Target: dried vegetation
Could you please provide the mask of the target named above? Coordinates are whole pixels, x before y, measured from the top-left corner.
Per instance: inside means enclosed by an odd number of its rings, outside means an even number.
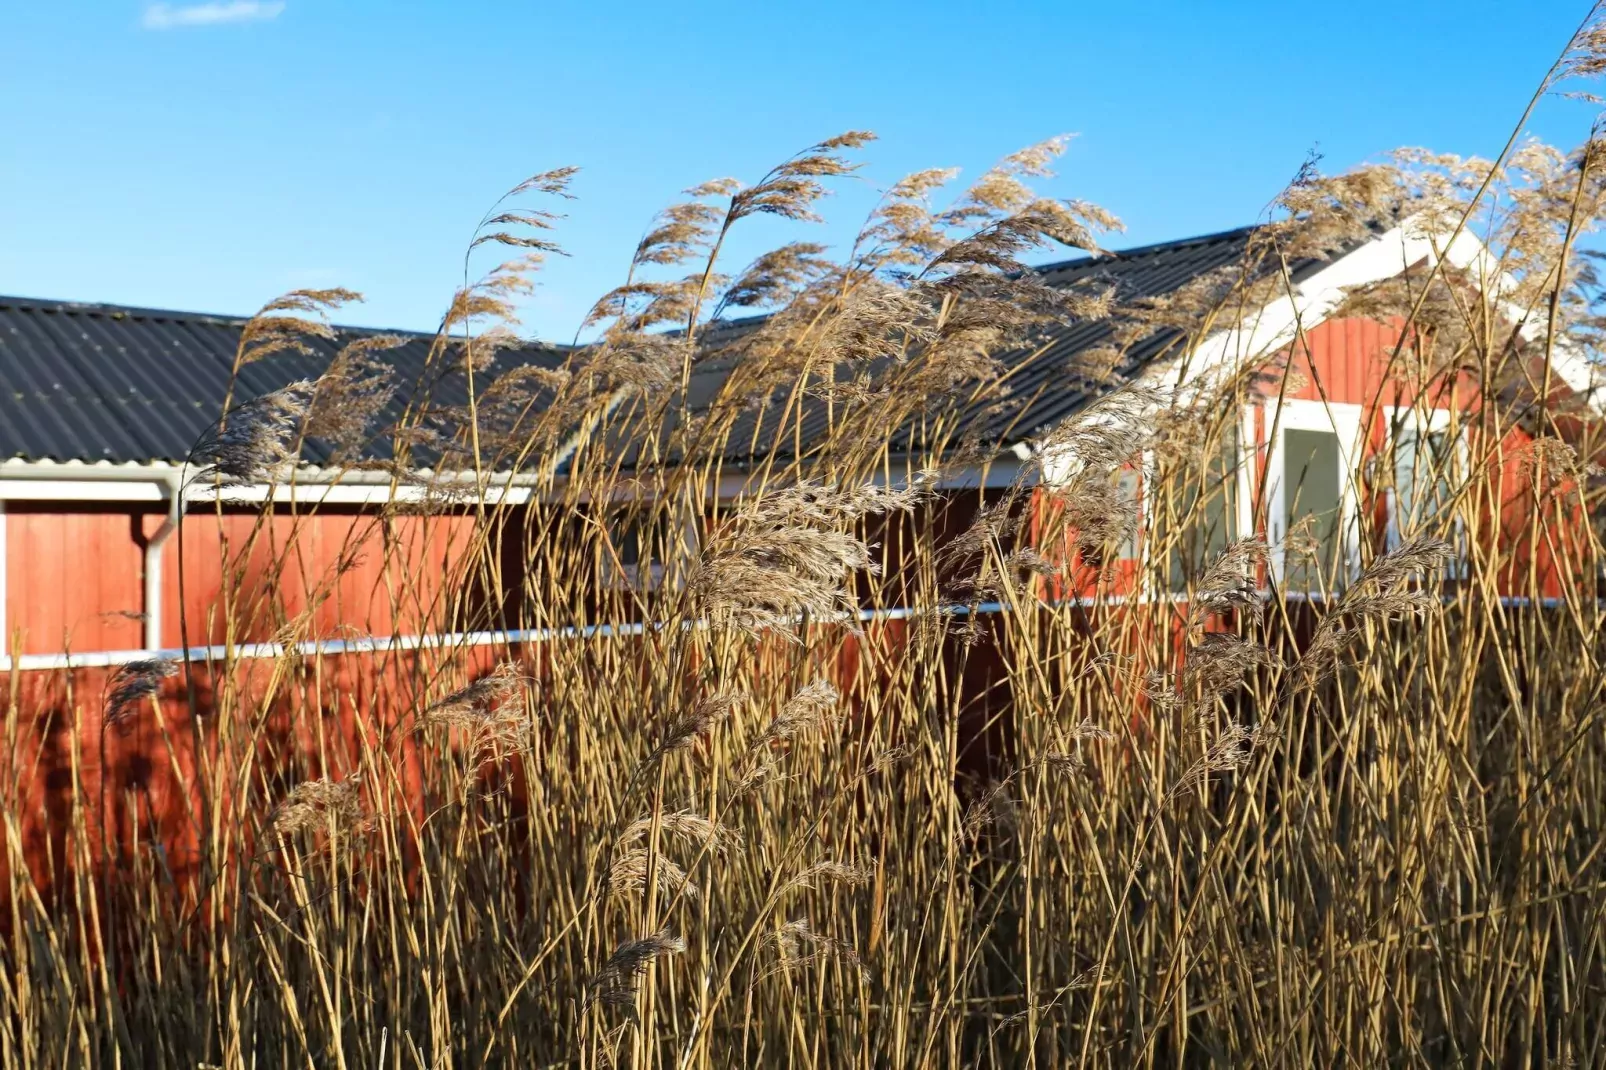
[[[229,660],[206,677],[209,717],[168,680],[202,666],[136,662],[109,683],[99,714],[177,771],[182,827],[148,825],[156,800],[71,785],[44,868],[18,837],[38,799],[21,768],[1,797],[7,900],[0,981],[0,1061],[9,1066],[1164,1066],[1603,1065],[1606,748],[1599,531],[1576,523],[1600,495],[1594,425],[1551,386],[1547,353],[1600,353],[1593,259],[1579,244],[1606,209],[1600,145],[1567,154],[1521,142],[1494,162],[1410,152],[1335,178],[1303,170],[1238,266],[1166,295],[1047,285],[1023,263],[1048,246],[1095,250],[1120,224],[1097,207],[1038,194],[1062,139],[1014,154],[953,197],[954,171],[926,170],[891,185],[845,256],[798,239],[735,269],[721,255],[733,228],[760,214],[806,226],[871,138],[856,131],[806,149],[749,186],[726,178],[695,187],[650,225],[622,282],[594,305],[583,344],[550,364],[511,363],[517,300],[549,258],[573,171],[534,175],[488,212],[473,245],[515,255],[452,298],[420,383],[396,383],[381,339],[345,343],[324,376],[235,404],[193,454],[192,488],[292,479],[305,442],[400,491],[375,528],[416,512],[457,518],[470,533],[437,575],[399,559],[397,598],[429,633],[518,629],[543,641],[370,654],[380,686],[326,708],[318,686],[340,656],[302,650],[267,666]],[[1403,533],[1358,516],[1353,575],[1326,575],[1315,600],[1261,581],[1300,547],[1267,528],[1267,498],[1231,505],[1256,521],[1236,542],[1206,529],[1238,482],[1212,467],[1238,406],[1297,390],[1301,368],[1264,353],[1224,377],[1189,372],[1198,344],[1285,291],[1298,264],[1400,223],[1483,237],[1507,282],[1430,265],[1349,297],[1349,312],[1405,324],[1388,379],[1452,392],[1471,450],[1447,511]],[[943,480],[997,454],[962,434],[972,417],[1024,411],[1011,382],[1055,323],[1105,323],[1105,342],[1055,374],[1100,396],[1065,424],[1026,430],[1037,459],[1015,484],[980,496]],[[353,294],[326,290],[270,302],[245,331],[236,368],[329,351],[345,341],[324,318]],[[287,649],[312,638],[335,574],[272,621]],[[318,507],[303,506],[285,539],[223,548],[290,566]],[[1525,471],[1543,490],[1519,539],[1495,520]],[[1597,73],[1599,33],[1591,22],[1549,88]],[[212,629],[261,614],[262,591],[223,594]],[[1176,370],[1163,387],[1128,383],[1137,353]],[[1118,479],[1145,459],[1142,523]],[[1561,591],[1544,590],[1532,546],[1563,562]],[[1353,478],[1362,494],[1386,490],[1387,461]],[[1143,547],[1132,572],[1116,569],[1123,540]],[[10,740],[29,716],[12,700]]]

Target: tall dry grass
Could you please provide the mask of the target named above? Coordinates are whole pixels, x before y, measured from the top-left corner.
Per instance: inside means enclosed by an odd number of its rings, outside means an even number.
[[[7,889],[0,1050],[5,1066],[672,1066],[1603,1065],[1603,763],[1600,566],[1591,418],[1556,392],[1545,355],[1560,345],[1593,351],[1592,263],[1580,244],[1602,215],[1600,144],[1567,155],[1517,141],[1495,162],[1408,153],[1335,179],[1301,172],[1237,266],[1162,298],[1045,287],[1021,260],[1051,242],[1092,250],[1119,224],[1099,208],[1035,194],[1061,142],[1019,152],[948,200],[951,171],[923,171],[890,188],[845,258],[801,239],[739,268],[720,256],[731,229],[760,214],[806,224],[870,136],[853,132],[804,151],[752,184],[709,182],[658,218],[562,366],[506,367],[513,303],[553,244],[572,171],[535,175],[489,212],[473,243],[519,254],[455,295],[421,382],[396,382],[379,339],[346,344],[323,377],[235,405],[193,452],[191,519],[224,510],[217,486],[292,480],[307,436],[408,493],[364,521],[299,603],[240,579],[265,556],[289,575],[319,506],[221,549],[235,582],[187,633],[304,641],[369,535],[411,510],[468,520],[442,581],[399,547],[391,600],[433,633],[554,629],[545,642],[365,655],[373,689],[331,690],[337,656],[127,666],[98,694],[72,694],[88,747],[142,722],[181,789],[179,842],[152,842],[142,800],[81,776],[94,756],[75,749],[47,865],[38,865],[26,766],[4,792]],[[1298,363],[1258,354],[1228,375],[1195,376],[1192,347],[1287,290],[1296,267],[1406,218],[1479,234],[1515,283],[1504,293],[1450,269],[1422,268],[1351,298],[1351,313],[1404,323],[1389,380],[1419,387],[1420,406],[1452,406],[1468,458],[1454,469],[1451,507],[1390,534],[1380,513],[1360,512],[1355,574],[1310,572],[1322,599],[1265,582],[1267,552],[1301,553],[1299,535],[1265,546],[1266,493],[1253,489],[1254,530],[1222,533],[1220,445],[1241,406],[1289,391]],[[1036,346],[1051,324],[1108,319],[1108,344],[1059,376],[1103,399],[1034,441],[1040,463],[982,493],[954,485],[955,474],[1002,463],[966,429],[1019,411],[1006,351]],[[239,366],[342,341],[323,318],[353,295],[329,290],[271,302],[243,335]],[[1125,356],[1162,331],[1171,388],[1125,383]],[[1545,88],[1594,72],[1599,23],[1588,23]],[[1122,467],[1147,459],[1141,518],[1115,487]],[[1389,457],[1352,477],[1376,501],[1394,468]],[[7,731],[14,757],[30,723],[14,682]],[[1118,545],[1142,546],[1135,580],[1117,581]]]

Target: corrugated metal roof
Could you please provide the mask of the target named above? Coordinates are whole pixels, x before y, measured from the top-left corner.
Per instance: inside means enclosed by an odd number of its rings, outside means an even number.
[[[0,459],[133,463],[182,460],[221,412],[244,318],[0,296]],[[1113,326],[1095,320],[1056,329],[1036,351],[1008,354],[1012,403],[977,407],[967,415],[973,436],[1000,444],[1042,432],[1088,402],[1088,387],[1069,370],[1072,357],[1109,342]],[[1053,264],[1037,269],[1055,287],[1109,283],[1122,301],[1161,295],[1244,258],[1252,227]],[[311,354],[281,353],[243,367],[234,395],[240,401],[322,373],[339,345],[361,334],[401,334],[407,341],[384,354],[402,386],[422,382],[432,335],[342,329],[334,343],[316,343]],[[541,345],[500,351],[489,376],[523,364],[562,365],[567,348]],[[1137,345],[1119,372],[1129,374],[1164,350],[1172,341],[1161,335]],[[436,404],[461,404],[467,393],[447,375],[431,383],[430,396]],[[695,392],[712,391],[723,374],[713,365],[698,372]],[[761,424],[738,429],[732,444],[769,438]],[[305,459],[315,464],[328,458],[309,443]],[[812,422],[823,420],[823,412],[806,415],[805,440]]]
[[[221,414],[245,318],[0,296],[0,459],[133,463],[182,461]],[[281,352],[242,367],[234,392],[237,403],[324,372],[339,347],[362,335],[394,334],[405,341],[381,354],[403,390],[424,380],[433,334],[340,328],[333,341],[311,340],[311,353]],[[562,366],[565,350],[544,345],[501,351],[486,373],[489,378],[520,364]],[[431,376],[430,400],[440,406],[466,402],[464,385],[449,374]],[[304,459],[316,464],[329,458],[317,443],[307,443]]]

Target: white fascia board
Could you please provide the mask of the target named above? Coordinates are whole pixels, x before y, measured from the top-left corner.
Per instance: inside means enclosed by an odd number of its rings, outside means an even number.
[[[1223,374],[1234,372],[1254,361],[1267,358],[1328,318],[1353,288],[1392,278],[1419,261],[1432,262],[1437,255],[1429,238],[1409,223],[1394,227],[1318,270],[1291,289],[1245,317],[1242,325],[1213,333],[1184,355],[1160,361],[1146,369],[1138,381],[1165,391],[1185,391],[1191,387],[1201,389]],[[1032,451],[1029,443],[1021,442],[1012,446],[1017,456],[1028,457]]]
[[[1350,290],[1395,277],[1420,262],[1432,266],[1442,261],[1467,275],[1485,293],[1494,295],[1495,306],[1516,325],[1526,340],[1541,338],[1546,322],[1502,296],[1515,290],[1516,282],[1476,236],[1464,227],[1444,246],[1419,221],[1408,220],[1318,271],[1247,319],[1246,324],[1208,337],[1187,356],[1158,364],[1143,377],[1153,384],[1181,389],[1183,377],[1208,383],[1215,376],[1265,358],[1294,342],[1301,331],[1309,331],[1324,321],[1340,306]],[[1551,346],[1551,365],[1556,375],[1598,413],[1606,414],[1606,372],[1563,336]]]
[[[160,502],[168,499],[163,481],[148,478],[141,481],[74,479],[21,479],[0,477],[0,499],[8,500],[69,502],[99,501],[104,502]]]
[[[1000,489],[1014,485],[1028,467],[1016,454],[1005,458],[998,459],[985,466],[974,466],[952,471],[944,471],[935,484],[937,490]]]
[[[157,502],[169,500],[173,488],[186,474],[184,467],[165,463],[116,465],[75,462],[9,460],[0,463],[0,500],[135,502]],[[279,483],[218,487],[208,484],[203,475],[188,487],[184,497],[189,501],[258,502],[356,504],[379,504],[389,501],[422,501],[432,492],[476,485],[472,473],[448,473],[437,476],[424,470],[416,474],[417,482],[397,483],[389,473],[361,470],[307,469],[296,472],[295,479]],[[492,476],[482,498],[488,502],[522,503],[532,497],[529,477]]]
[[[1463,229],[1445,252],[1444,260],[1474,278],[1481,291],[1495,295],[1496,308],[1518,327],[1518,332],[1526,341],[1540,341],[1548,324],[1548,313],[1544,310],[1527,309],[1504,297],[1516,288],[1516,279],[1500,268],[1498,261],[1474,235]],[[1566,335],[1553,339],[1550,349],[1550,366],[1558,378],[1573,392],[1583,397],[1587,405],[1597,414],[1606,415],[1606,369],[1591,361]]]
[[[1247,317],[1243,325],[1215,333],[1203,341],[1184,358],[1174,358],[1153,369],[1148,377],[1173,388],[1184,387],[1183,377],[1207,379],[1224,371],[1235,371],[1248,364],[1267,357],[1292,343],[1301,332],[1310,330],[1327,319],[1353,289],[1397,276],[1418,262],[1434,263],[1437,254],[1430,239],[1408,223],[1391,229],[1327,265]]]
[[[226,504],[258,504],[270,501],[277,504],[344,504],[371,505],[391,502],[408,503],[424,502],[432,497],[433,488],[410,484],[399,485],[298,483],[214,487],[200,484],[188,490],[186,500],[193,502],[211,502],[220,500]],[[527,487],[508,487],[499,485],[486,488],[483,493],[463,498],[462,505],[482,501],[487,504],[522,504],[530,500],[531,490]]]

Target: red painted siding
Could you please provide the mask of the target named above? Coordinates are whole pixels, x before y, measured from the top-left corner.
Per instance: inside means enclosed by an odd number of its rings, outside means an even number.
[[[184,518],[184,607],[191,645],[224,642],[229,637],[226,620],[235,620],[234,641],[265,640],[277,634],[284,622],[316,604],[304,635],[312,638],[357,633],[379,635],[416,631],[433,610],[451,561],[471,544],[472,516],[381,517],[350,511],[321,511],[307,517],[278,513],[265,517],[233,510],[221,516],[203,511]],[[128,649],[143,646],[143,545],[164,516],[127,507],[12,504],[5,515],[8,644],[21,653]],[[163,550],[163,646],[180,646],[179,536],[172,537]],[[289,546],[287,566],[278,571],[269,564]],[[239,591],[238,600],[225,607],[220,600],[223,590]],[[331,583],[337,562],[347,566]],[[224,584],[225,574],[239,577],[239,583]]]
[[[1264,478],[1270,427],[1268,409],[1280,399],[1359,406],[1364,437],[1361,508],[1371,519],[1374,532],[1383,532],[1387,522],[1387,496],[1365,483],[1366,462],[1388,447],[1389,409],[1420,404],[1423,408],[1455,410],[1454,422],[1464,435],[1475,481],[1471,501],[1491,504],[1481,507],[1481,526],[1499,525],[1493,544],[1499,556],[1496,585],[1499,595],[1556,598],[1578,583],[1593,588],[1595,564],[1586,558],[1585,518],[1575,496],[1555,487],[1536,499],[1526,432],[1509,429],[1498,443],[1480,438],[1480,399],[1476,383],[1452,370],[1424,366],[1411,345],[1402,343],[1401,323],[1339,317],[1313,327],[1278,361],[1266,367],[1252,415],[1254,453],[1249,457],[1252,495]],[[1093,570],[1074,560],[1067,580],[1053,580],[1049,593],[1056,597],[1092,595],[1099,590],[1121,593],[1132,589],[1135,563],[1120,560],[1104,570]],[[1535,544],[1530,526],[1537,502],[1546,512],[1547,532]],[[1045,530],[1056,503],[1039,499],[1033,532]],[[1070,556],[1066,545],[1056,549],[1061,561]]]

